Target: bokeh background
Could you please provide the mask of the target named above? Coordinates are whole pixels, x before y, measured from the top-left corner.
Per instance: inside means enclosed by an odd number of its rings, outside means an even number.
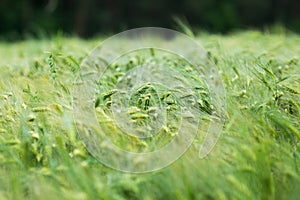
[[[300,0],[187,0],[183,1],[175,0],[70,0],[0,0],[0,38],[7,40],[23,39],[27,37],[38,37],[61,33],[80,36],[86,38],[101,34],[113,33],[132,28],[147,26],[156,26],[170,28],[175,28],[178,24],[178,19],[194,29],[199,29],[211,32],[226,33],[242,29],[263,29],[279,24],[291,31],[300,32]]]

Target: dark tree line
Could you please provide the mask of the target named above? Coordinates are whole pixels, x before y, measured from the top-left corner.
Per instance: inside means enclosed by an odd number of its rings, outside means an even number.
[[[59,30],[72,34],[76,34],[83,37],[87,37],[101,33],[117,32],[123,30],[131,28],[147,26],[157,26],[173,28],[177,25],[175,24],[174,17],[180,18],[187,22],[193,27],[203,28],[209,31],[224,33],[236,29],[254,27],[258,28],[276,23],[282,23],[292,30],[300,32],[300,1],[296,0],[186,0],[182,1],[178,0],[13,0],[0,0],[0,33],[1,37],[19,38],[27,34],[35,35],[42,34],[55,34]]]

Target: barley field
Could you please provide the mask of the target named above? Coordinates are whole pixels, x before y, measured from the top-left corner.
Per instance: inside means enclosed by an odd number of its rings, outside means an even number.
[[[273,199],[284,200],[299,199],[300,195],[300,35],[281,30],[267,32],[250,31],[238,32],[225,35],[216,35],[199,32],[194,39],[201,43],[217,67],[221,76],[226,94],[226,118],[221,137],[212,152],[202,160],[198,156],[198,139],[194,142],[187,152],[172,164],[158,171],[140,174],[123,173],[105,166],[91,155],[86,149],[76,130],[73,117],[72,92],[74,82],[80,70],[80,64],[93,48],[105,38],[97,38],[86,40],[70,37],[57,36],[50,39],[32,39],[10,43],[0,41],[0,200],[35,199],[51,200],[56,199],[145,199],[213,199],[217,200],[236,199]],[[134,115],[135,119],[144,118],[145,112]],[[95,106],[108,104],[100,99]],[[114,129],[107,126],[107,131],[113,133]],[[132,99],[138,105],[138,100]],[[203,109],[210,108],[204,105]],[[137,121],[142,124],[147,122]]]

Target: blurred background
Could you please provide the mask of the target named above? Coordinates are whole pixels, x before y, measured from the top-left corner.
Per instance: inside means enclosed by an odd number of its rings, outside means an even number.
[[[292,31],[300,32],[300,0],[187,0],[183,1],[175,0],[69,0],[0,0],[0,38],[7,40],[25,39],[29,37],[37,37],[50,36],[54,34],[61,33],[68,35],[76,35],[85,38],[91,37],[102,34],[109,34],[132,28],[148,26],[156,26],[176,29],[180,21],[196,30],[200,29],[211,32],[226,33],[242,29],[264,29],[278,24],[283,26]]]

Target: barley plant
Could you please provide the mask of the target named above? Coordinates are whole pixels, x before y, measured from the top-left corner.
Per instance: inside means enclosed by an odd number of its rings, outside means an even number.
[[[72,100],[72,88],[79,71],[81,62],[98,43],[100,38],[86,41],[75,38],[64,38],[60,36],[50,40],[31,40],[14,43],[0,42],[0,199],[38,199],[146,199],[214,199],[218,200],[235,199],[276,199],[280,200],[299,199],[300,193],[300,36],[289,32],[267,32],[248,31],[235,33],[226,36],[201,33],[195,34],[194,38],[203,44],[209,57],[217,66],[225,87],[227,108],[226,119],[222,135],[213,151],[203,159],[199,159],[198,154],[199,145],[203,139],[202,134],[198,134],[193,144],[186,153],[170,166],[155,172],[140,174],[122,173],[107,167],[94,158],[86,149],[74,126]],[[131,80],[124,75],[136,66],[152,63],[162,63],[177,71],[186,79],[192,81],[196,92],[182,95],[193,96],[189,103],[196,106],[201,111],[199,117],[204,123],[209,120],[213,108],[210,101],[209,92],[202,80],[198,79],[191,66],[183,60],[170,57],[157,57],[157,52],[151,49],[144,54],[135,52],[113,64],[97,84],[95,104],[95,111],[98,120],[110,139],[123,148],[132,151],[147,152],[163,146],[176,135],[180,118],[178,118],[180,96],[158,84],[151,84],[136,88],[128,103],[128,121],[130,125],[123,124],[124,128],[133,127],[137,134],[144,135],[157,128],[150,123],[158,117],[155,105],[159,105],[167,109],[163,128],[155,135],[142,139],[132,135],[121,135],[122,125],[117,129],[110,117],[112,97],[117,93],[116,85],[120,80],[124,82]],[[177,65],[186,66],[178,69]]]

